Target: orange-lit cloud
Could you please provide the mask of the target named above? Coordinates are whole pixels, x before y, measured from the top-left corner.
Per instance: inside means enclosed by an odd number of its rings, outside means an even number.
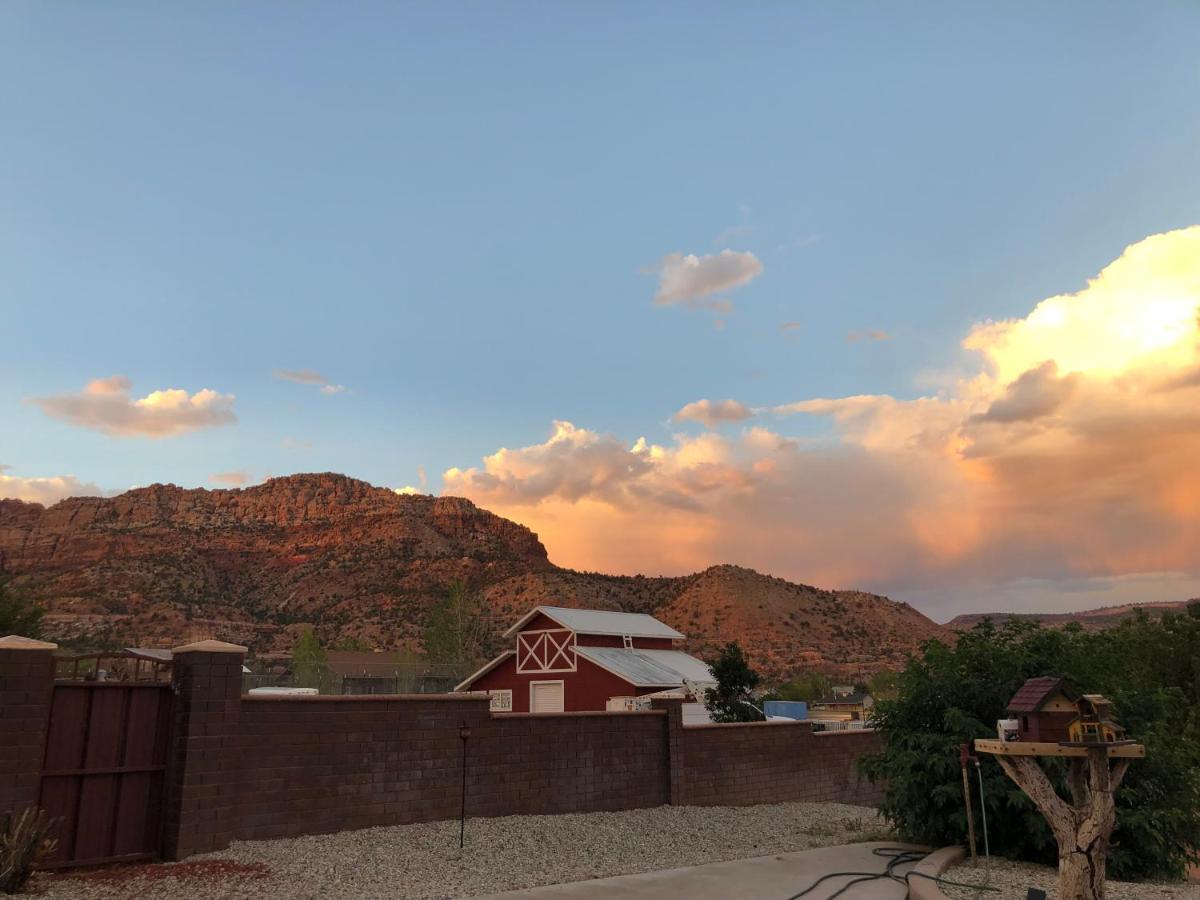
[[[489,455],[481,468],[445,472],[446,492],[466,495],[537,530],[559,564],[610,571],[681,572],[728,560],[819,585],[916,589],[1037,579],[1137,578],[1155,573],[1200,573],[1200,231],[1199,226],[1151,237],[1131,246],[1080,291],[1043,300],[1024,318],[980,324],[964,338],[964,347],[979,354],[979,370],[932,395],[907,401],[886,395],[801,400],[771,408],[771,428],[752,426],[736,437],[676,435],[664,445],[625,441],[559,421],[547,442]],[[785,426],[797,415],[827,419],[832,431],[822,439],[788,437]]]
[[[203,388],[190,396],[187,391],[178,389],[157,390],[140,399],[133,399],[130,394],[131,381],[122,375],[90,381],[81,392],[37,398],[32,401],[47,415],[74,425],[116,436],[142,436],[156,438],[172,436],[198,429],[228,424],[237,421],[232,409],[234,397]]]
[[[702,399],[687,404],[674,414],[673,420],[679,422],[689,420],[699,422],[710,428],[714,428],[721,424],[742,421],[753,416],[754,411],[740,402],[733,400],[711,401],[707,399]]]
[[[240,487],[245,485],[253,480],[251,474],[245,471],[228,471],[230,472],[215,473],[209,476],[208,480],[212,483],[218,484],[229,487]]]
[[[104,492],[94,484],[79,481],[74,475],[46,477],[20,477],[6,474],[10,467],[0,465],[0,499],[17,499],[49,506],[63,499],[73,496],[101,496]]]

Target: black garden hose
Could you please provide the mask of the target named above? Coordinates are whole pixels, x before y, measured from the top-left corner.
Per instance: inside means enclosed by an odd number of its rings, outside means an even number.
[[[909,878],[914,876],[935,881],[939,884],[973,888],[979,891],[999,892],[999,888],[946,880],[939,877],[913,871],[898,876],[894,870],[900,866],[919,862],[929,854],[925,851],[896,847],[879,847],[872,850],[873,855],[888,860],[885,869],[879,872],[861,872],[853,871],[829,873],[820,877],[804,890],[790,896],[787,900],[799,900],[809,894],[828,879],[844,877],[853,879],[823,900],[833,900],[854,885],[870,881],[886,879],[905,884],[907,890]]]

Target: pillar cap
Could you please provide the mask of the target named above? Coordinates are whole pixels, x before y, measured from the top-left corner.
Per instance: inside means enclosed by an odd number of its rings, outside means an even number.
[[[58,649],[57,643],[46,642],[16,635],[8,635],[0,639],[0,650],[54,650]]]
[[[204,640],[172,648],[172,654],[178,654],[192,652],[217,653],[236,653],[243,654],[247,653],[247,647],[216,640]]]

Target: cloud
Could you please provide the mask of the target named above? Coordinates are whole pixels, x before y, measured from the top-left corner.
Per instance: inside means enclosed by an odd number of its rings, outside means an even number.
[[[855,343],[867,340],[877,342],[891,340],[892,336],[887,331],[877,329],[865,330],[852,331],[847,334],[846,340],[851,343]]]
[[[1054,360],[1048,360],[1040,365],[1025,372],[1005,388],[1004,393],[990,404],[985,412],[972,416],[970,421],[1003,423],[1030,422],[1052,414],[1068,400],[1076,387],[1078,376],[1074,375],[1059,378],[1057,364]]]
[[[345,386],[333,383],[321,372],[311,369],[302,369],[292,370],[278,369],[273,373],[276,378],[300,384],[319,387],[321,393],[327,395],[334,395],[342,393],[347,390]]]
[[[424,493],[423,491],[412,485],[406,485],[402,487],[393,489],[395,493],[402,495],[418,495]]]
[[[251,474],[245,471],[229,471],[231,472],[216,473],[208,476],[208,480],[212,483],[224,485],[232,487],[241,487],[253,480]]]
[[[209,389],[202,389],[191,395],[180,389],[156,390],[140,399],[132,399],[130,395],[131,381],[122,375],[90,381],[81,392],[36,398],[32,401],[48,416],[78,426],[115,436],[169,437],[195,430],[233,423],[237,420],[233,410],[234,395],[223,395]]]
[[[711,401],[707,399],[701,399],[687,404],[671,417],[677,422],[689,420],[699,422],[711,429],[722,423],[742,421],[753,416],[754,411],[740,402],[730,399],[719,401]]]
[[[771,409],[782,420],[779,429],[751,428],[739,435],[676,435],[663,445],[623,440],[559,421],[548,441],[487,456],[482,467],[446,472],[445,492],[464,494],[537,530],[560,565],[617,572],[678,573],[729,560],[814,584],[876,588],[961,608],[1028,596],[1027,585],[1141,577],[1166,572],[1174,585],[1195,584],[1200,566],[1200,387],[1189,379],[1200,367],[1200,230],[1199,226],[1150,237],[1134,244],[1079,291],[1032,303],[1028,316],[977,325],[962,341],[978,362],[974,369],[933,394],[907,399],[882,394],[800,399]],[[793,415],[826,421],[824,435],[789,436],[783,427]]]
[[[11,470],[11,466],[0,466],[0,498],[17,499],[49,506],[65,498],[75,496],[100,496],[106,493],[94,484],[80,481],[73,475],[46,477],[23,477],[11,476],[3,473]]]
[[[753,253],[724,249],[720,253],[702,255],[672,253],[664,257],[654,269],[659,274],[659,286],[653,301],[659,305],[673,305],[682,304],[694,307],[702,307],[702,298],[745,285],[763,272],[763,265]]]

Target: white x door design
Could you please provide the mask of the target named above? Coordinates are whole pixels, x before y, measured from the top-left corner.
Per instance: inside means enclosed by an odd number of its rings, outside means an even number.
[[[517,635],[517,673],[539,673],[572,672],[576,671],[575,632],[565,629],[546,630],[522,632]]]

